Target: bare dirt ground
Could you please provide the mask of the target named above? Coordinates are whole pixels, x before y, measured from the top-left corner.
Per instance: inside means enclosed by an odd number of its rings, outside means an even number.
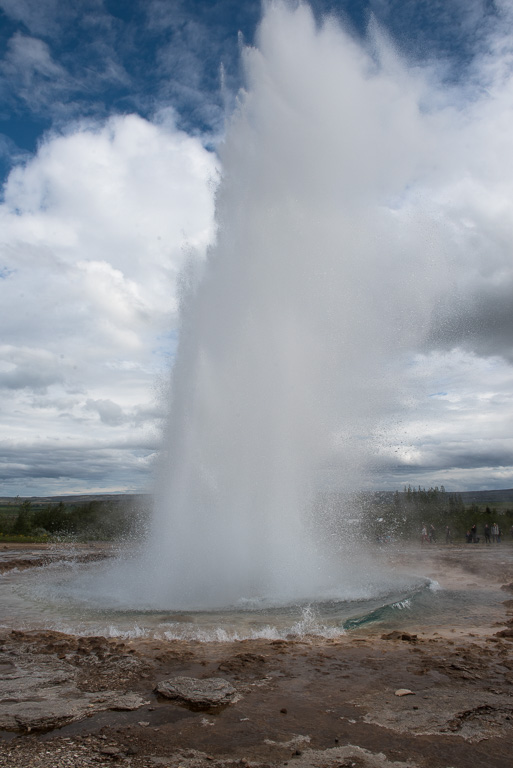
[[[211,643],[79,637],[46,631],[0,630],[0,676],[5,685],[0,697],[0,758],[1,768],[81,768],[115,766],[138,768],[190,768],[242,766],[289,766],[297,768],[511,768],[513,749],[513,547],[507,543],[499,545],[436,546],[390,552],[390,561],[397,567],[414,566],[447,589],[479,590],[484,586],[501,591],[503,598],[481,623],[469,627],[421,625],[389,632],[378,625],[351,631],[334,639],[251,640],[228,643]],[[221,677],[237,691],[231,703],[208,708],[159,697],[154,690],[158,682],[178,676],[207,680]],[[13,547],[5,552],[4,562],[43,561],[47,553]]]

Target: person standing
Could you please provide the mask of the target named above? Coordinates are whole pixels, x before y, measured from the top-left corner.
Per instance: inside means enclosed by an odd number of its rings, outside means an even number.
[[[492,525],[491,530],[491,538],[493,543],[498,543],[499,528],[496,522],[495,524],[495,521]]]
[[[471,528],[472,541],[473,543],[477,543],[477,525],[474,523]]]
[[[486,523],[484,527],[484,531],[485,543],[490,544],[490,527],[488,523]]]

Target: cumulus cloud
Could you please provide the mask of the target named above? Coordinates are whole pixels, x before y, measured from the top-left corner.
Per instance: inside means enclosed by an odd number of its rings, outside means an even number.
[[[16,390],[21,389],[27,389],[37,392],[45,392],[50,385],[59,383],[63,380],[62,373],[59,369],[58,362],[55,355],[45,350],[23,348],[3,344],[0,348],[0,389],[4,388]]]
[[[142,446],[151,437],[151,447],[140,448],[147,455],[157,447],[158,408],[154,405],[156,380],[167,371],[172,333],[177,324],[178,276],[187,259],[202,259],[214,234],[212,193],[217,182],[218,162],[198,141],[175,129],[171,114],[165,112],[155,124],[134,115],[113,118],[105,123],[76,125],[63,135],[49,135],[34,158],[12,170],[4,189],[4,201],[0,208],[0,308],[2,331],[0,382],[4,426],[10,440],[38,434],[31,444],[34,474],[38,474],[38,439],[51,453],[53,441],[67,440],[83,432],[89,444],[103,440],[110,429],[129,431],[136,423]],[[15,459],[4,465],[4,479],[19,476]],[[112,455],[129,455],[133,447],[117,447]]]

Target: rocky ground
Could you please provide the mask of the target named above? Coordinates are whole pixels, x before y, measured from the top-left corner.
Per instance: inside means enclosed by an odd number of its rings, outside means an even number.
[[[502,592],[503,600],[485,622],[471,628],[422,626],[385,632],[379,625],[352,631],[335,639],[251,640],[229,643],[200,643],[143,639],[128,641],[98,637],[78,637],[47,631],[0,630],[0,766],[7,768],[96,768],[111,766],[139,768],[226,768],[233,766],[279,766],[329,768],[510,768],[513,751],[513,547],[501,544],[501,548],[469,547],[426,547],[416,552],[391,554],[397,561],[415,560],[416,566],[448,588],[478,589],[486,584]],[[23,568],[24,553],[11,550],[7,559]]]

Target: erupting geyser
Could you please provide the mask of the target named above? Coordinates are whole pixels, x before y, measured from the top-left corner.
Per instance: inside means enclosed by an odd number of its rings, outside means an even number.
[[[329,512],[312,505],[329,468],[347,495],[363,487],[376,442],[372,435],[394,409],[399,365],[428,326],[440,270],[436,257],[438,229],[429,210],[416,204],[416,184],[428,161],[428,114],[418,106],[423,97],[422,75],[410,73],[375,29],[363,46],[331,20],[318,28],[308,7],[301,5],[293,10],[278,2],[268,6],[260,27],[257,47],[242,51],[247,88],[241,93],[221,151],[223,173],[217,194],[217,238],[201,268],[191,269],[184,280],[180,342],[173,374],[172,399],[158,482],[152,528],[140,559],[130,563],[131,577],[116,572],[119,585],[114,591],[139,607],[176,610],[365,596],[382,579],[363,558],[354,536],[355,524],[334,526]]]

